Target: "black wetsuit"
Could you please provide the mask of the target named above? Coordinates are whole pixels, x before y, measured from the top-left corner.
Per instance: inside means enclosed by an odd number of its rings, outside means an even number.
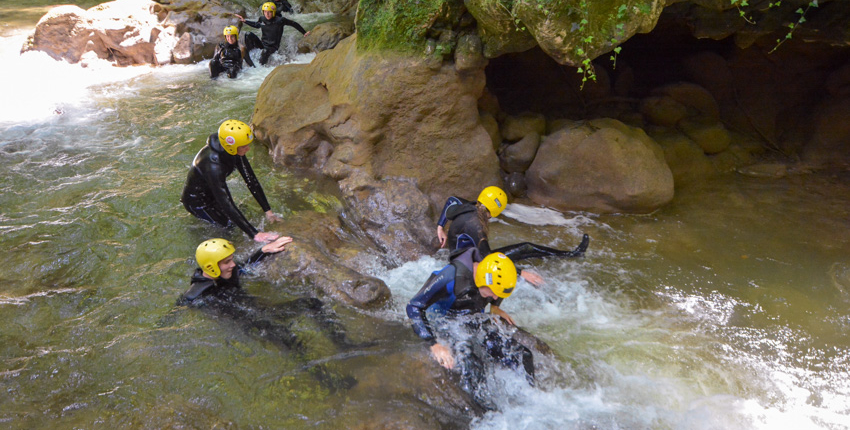
[[[201,219],[226,228],[235,225],[252,238],[259,232],[245,217],[234,203],[226,182],[227,177],[232,173],[234,169],[238,169],[251,193],[266,213],[271,209],[262,188],[245,156],[229,155],[220,145],[217,133],[209,135],[206,146],[202,148],[196,156],[189,171],[181,199],[184,206],[190,213]]]
[[[217,47],[213,59],[209,62],[210,77],[214,79],[218,77],[224,71],[230,79],[235,78],[242,67],[243,58],[241,49],[238,43],[232,44],[225,42],[221,42]],[[249,66],[254,67],[252,60],[246,55],[244,60]]]
[[[182,294],[177,301],[177,306],[186,306],[200,309],[217,317],[237,322],[247,333],[257,336],[278,346],[282,349],[305,361],[316,353],[310,349],[309,339],[325,336],[339,348],[351,348],[344,331],[335,320],[333,312],[327,309],[320,300],[313,298],[300,298],[273,306],[263,305],[254,297],[241,288],[239,276],[248,273],[249,268],[272,254],[266,253],[260,249],[252,254],[245,263],[239,264],[234,268],[230,279],[211,279],[204,276],[202,269],[197,268],[191,278],[189,290]],[[352,377],[341,374],[330,364],[316,364],[308,366],[305,370],[325,387],[332,391],[351,388],[358,382]],[[299,332],[308,331],[308,337],[300,336]],[[308,327],[315,324],[319,327]],[[311,322],[305,321],[305,316]]]
[[[432,274],[417,294],[411,299],[406,308],[406,312],[412,323],[414,332],[421,338],[430,341],[432,345],[437,342],[430,322],[426,314],[430,312],[450,318],[483,313],[487,306],[500,306],[503,299],[484,298],[479,292],[474,282],[472,267],[474,262],[480,261],[480,255],[474,246],[466,249],[449,264],[439,271]],[[496,325],[488,322],[484,323],[470,318],[465,324],[470,331],[483,332],[482,345],[491,358],[510,368],[516,369],[521,363],[530,381],[533,381],[534,373],[533,355],[530,350],[512,338],[501,333]],[[484,376],[481,371],[480,359],[475,352],[476,348],[468,342],[459,342],[455,349],[462,361],[461,372],[466,383],[470,384],[469,388],[473,388],[479,384]]]
[[[276,16],[269,20],[262,16],[256,21],[244,21],[245,24],[255,28],[261,28],[262,38],[257,37],[255,33],[246,32],[243,40],[246,48],[246,57],[251,50],[256,48],[263,49],[259,61],[261,65],[265,65],[270,55],[278,51],[285,26],[291,26],[303,34],[307,33],[302,26],[296,22],[280,16]]]
[[[456,197],[451,197],[447,200],[437,225],[444,227],[447,221],[451,221],[447,234],[447,245],[450,252],[450,258],[463,249],[469,246],[476,246],[484,257],[493,252],[500,252],[506,255],[514,262],[526,259],[546,257],[579,257],[583,255],[589,243],[589,237],[585,234],[581,243],[575,250],[565,251],[539,245],[528,242],[524,242],[491,250],[482,224],[478,217],[476,203]]]
[[[276,6],[276,12],[275,16],[281,16],[282,13],[292,13],[293,9],[291,5],[288,1],[285,0],[273,1]],[[262,16],[262,10],[261,13]]]

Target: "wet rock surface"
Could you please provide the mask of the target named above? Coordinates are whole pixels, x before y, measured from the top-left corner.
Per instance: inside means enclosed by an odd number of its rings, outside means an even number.
[[[44,51],[53,58],[75,63],[96,59],[106,60],[121,66],[148,64],[159,65],[177,63],[186,64],[212,57],[216,45],[222,41],[221,31],[226,26],[236,23],[233,13],[245,14],[245,10],[231,4],[201,3],[185,0],[177,0],[156,2],[148,0],[119,0],[98,5],[87,10],[71,5],[61,6],[50,10],[40,21],[21,51]]]

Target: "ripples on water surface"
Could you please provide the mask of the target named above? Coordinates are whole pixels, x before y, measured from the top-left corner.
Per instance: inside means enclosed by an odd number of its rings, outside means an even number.
[[[345,360],[310,319],[299,319],[294,326],[307,347],[300,355],[258,337],[229,320],[174,307],[174,300],[186,288],[195,244],[221,232],[200,225],[185,214],[178,200],[187,167],[207,136],[227,117],[249,119],[258,85],[271,69],[251,69],[237,80],[208,81],[206,65],[91,70],[55,62],[39,54],[16,55],[24,33],[2,39],[0,54],[12,75],[0,84],[7,97],[0,118],[0,228],[5,269],[0,277],[0,423],[9,428],[191,427],[206,428],[234,423],[240,427],[303,428],[360,422],[393,402],[377,393],[330,391],[303,371],[304,359],[328,363],[356,375],[360,366],[386,365],[379,356]],[[498,372],[493,396],[500,409],[472,422],[479,429],[650,428],[692,429],[777,428],[847,428],[850,411],[848,308],[850,301],[849,174],[810,174],[771,181],[731,176],[681,191],[672,205],[650,216],[562,215],[514,204],[493,227],[494,246],[524,239],[566,248],[576,246],[583,231],[593,237],[587,257],[579,261],[549,261],[534,265],[548,280],[540,289],[524,283],[504,306],[521,325],[550,343],[559,359],[539,358],[541,387],[531,388],[512,372]],[[389,338],[382,348],[413,342],[402,308],[431,272],[445,263],[430,256],[394,269],[374,268],[394,292],[393,305],[378,314],[379,325],[362,315],[337,308],[341,320],[355,340]],[[275,169],[259,144],[250,155],[274,208],[285,214],[333,201],[314,183]],[[246,287],[271,309],[285,309],[290,298],[285,280],[252,279]],[[237,177],[232,188],[251,219],[262,219],[259,210]],[[252,245],[238,233],[234,238],[245,254]]]

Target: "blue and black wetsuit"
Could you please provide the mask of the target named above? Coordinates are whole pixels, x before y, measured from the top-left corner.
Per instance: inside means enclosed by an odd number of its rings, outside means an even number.
[[[235,78],[242,67],[243,58],[241,49],[238,43],[230,44],[226,42],[222,42],[217,47],[213,59],[209,62],[210,77],[214,79],[218,77],[221,73],[225,72],[230,79]],[[254,67],[254,65],[248,54],[243,59],[249,66]]]
[[[246,55],[255,48],[262,49],[262,52],[259,61],[261,65],[265,65],[270,55],[278,51],[285,26],[291,26],[303,34],[307,31],[298,23],[281,16],[276,16],[269,20],[262,16],[256,21],[244,21],[245,24],[255,28],[261,28],[262,37],[260,39],[255,33],[246,32],[243,39],[246,47]]]
[[[206,144],[195,157],[188,173],[181,200],[187,211],[201,219],[226,228],[235,225],[252,238],[259,232],[246,218],[236,206],[226,183],[227,178],[235,169],[239,170],[249,190],[265,213],[271,209],[262,188],[245,156],[231,155],[224,151],[219,142],[217,132],[209,136]]]
[[[472,267],[474,262],[480,261],[480,255],[474,246],[466,249],[449,264],[439,271],[433,273],[417,294],[411,299],[406,308],[407,315],[412,320],[413,330],[420,338],[430,341],[432,345],[437,342],[431,324],[426,313],[431,312],[444,317],[452,318],[484,312],[487,305],[500,306],[503,299],[483,298],[474,282]],[[482,324],[471,321],[466,325],[471,329],[484,331],[482,343],[487,352],[491,357],[509,368],[516,369],[521,363],[530,380],[533,380],[534,373],[533,356],[530,350],[512,338],[504,336],[495,325],[489,322]],[[483,376],[477,370],[481,366],[474,365],[463,367],[464,378],[480,382]],[[470,358],[475,362],[479,357],[460,357],[467,363]],[[474,348],[464,348],[466,355],[473,354]]]
[[[447,222],[451,221],[447,234],[447,245],[450,251],[450,256],[455,255],[458,251],[472,244],[477,247],[480,253],[485,256],[493,252],[500,252],[506,255],[514,262],[527,259],[549,257],[579,257],[583,255],[589,243],[589,237],[585,234],[580,245],[575,249],[569,252],[527,242],[510,245],[493,250],[491,250],[484,227],[478,217],[476,203],[456,197],[449,197],[441,213],[438,225],[445,226]]]

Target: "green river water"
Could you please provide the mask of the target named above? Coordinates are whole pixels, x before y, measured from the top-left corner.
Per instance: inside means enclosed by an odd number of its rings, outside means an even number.
[[[398,414],[401,407],[376,384],[363,381],[351,390],[328,390],[304,372],[304,360],[328,362],[354,376],[367,367],[387,367],[385,383],[392,384],[392,364],[382,352],[417,342],[404,319],[403,306],[444,259],[430,255],[396,268],[375,266],[373,274],[389,284],[395,299],[386,308],[367,315],[334,305],[339,320],[352,339],[379,343],[354,357],[340,357],[313,319],[296,317],[296,331],[310,352],[296,355],[243,329],[232,321],[174,305],[194,268],[193,249],[207,237],[228,235],[245,255],[253,245],[245,236],[205,226],[187,214],[178,201],[188,165],[209,134],[226,118],[249,119],[260,83],[272,68],[252,69],[237,80],[209,81],[205,65],[85,70],[32,53],[21,56],[18,50],[44,2],[3,4],[2,58],[10,74],[0,84],[6,97],[0,113],[0,250],[0,427],[13,429],[52,428],[355,428],[382,413]],[[532,389],[509,372],[497,376],[504,386],[493,393],[499,408],[470,422],[475,429],[651,429],[850,428],[850,171],[808,173],[767,180],[730,174],[681,189],[671,204],[651,216],[560,214],[520,205],[511,205],[491,231],[495,247],[523,239],[569,249],[584,231],[592,236],[590,250],[582,260],[541,262],[533,265],[548,281],[539,289],[523,283],[504,307],[521,325],[553,346],[556,362],[541,360],[543,385]],[[284,217],[303,211],[337,211],[333,187],[274,166],[263,145],[256,145],[249,156],[274,209]],[[257,277],[245,281],[246,289],[271,308],[286,308],[288,300],[309,295],[286,280]],[[249,219],[259,223],[263,215],[237,177],[230,187]],[[278,61],[308,62],[310,57],[292,56]]]

